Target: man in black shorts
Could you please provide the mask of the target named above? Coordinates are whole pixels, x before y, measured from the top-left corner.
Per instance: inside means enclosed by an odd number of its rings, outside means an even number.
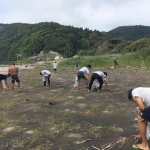
[[[14,85],[16,80],[18,87],[18,92],[22,91],[20,89],[20,81],[18,77],[18,72],[19,68],[15,66],[15,63],[11,63],[13,64],[8,68],[8,72],[11,76],[12,80],[12,93],[14,93]]]
[[[7,87],[9,88],[7,82],[6,81],[8,77],[9,79],[10,75],[10,74],[5,75],[1,74],[0,75],[0,86],[1,90],[3,90],[2,81],[3,80],[4,80]]]
[[[84,74],[87,73],[90,78],[89,70],[91,69],[91,65],[86,66],[88,67],[84,67],[79,70],[77,74],[78,79],[77,90],[79,90],[80,82],[81,79],[85,79],[86,83],[86,87],[88,88],[88,80],[85,76]]]
[[[97,71],[93,73],[91,77],[91,79],[88,90],[89,93],[93,84],[93,82],[96,78],[97,79],[99,83],[99,87],[98,92],[100,92],[103,85],[103,81],[105,83],[106,89],[107,90],[109,91],[110,89],[108,87],[106,79],[107,75],[107,73],[105,72]]]

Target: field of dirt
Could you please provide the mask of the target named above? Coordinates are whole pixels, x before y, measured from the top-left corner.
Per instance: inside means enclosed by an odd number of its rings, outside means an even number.
[[[12,94],[10,89],[8,89],[4,92],[0,92],[0,150],[10,150],[14,149],[19,150],[103,150],[128,150],[132,149],[133,139],[134,135],[138,134],[136,116],[138,113],[137,105],[127,99],[127,89],[133,88],[141,86],[148,87],[150,84],[150,71],[120,69],[114,70],[105,70],[108,74],[108,85],[111,90],[110,92],[105,91],[105,86],[103,86],[102,92],[98,93],[95,91],[88,93],[85,87],[85,81],[81,80],[81,90],[77,91],[73,86],[74,81],[76,74],[76,70],[72,69],[60,70],[55,74],[53,73],[52,69],[46,68],[37,68],[29,70],[20,70],[19,75],[21,82],[21,88],[22,92],[18,93],[16,88],[15,94]],[[43,87],[42,77],[38,73],[44,69],[52,71],[51,82],[51,86]],[[11,87],[11,81],[9,78],[8,82]],[[50,105],[49,102],[51,102],[55,105]]]

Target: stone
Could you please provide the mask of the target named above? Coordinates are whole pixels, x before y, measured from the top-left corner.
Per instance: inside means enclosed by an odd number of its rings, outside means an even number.
[[[16,128],[14,127],[10,127],[6,128],[2,131],[6,132],[10,132],[16,130]]]
[[[17,145],[12,145],[12,148],[15,149],[17,148]]]
[[[30,130],[31,131],[27,131],[26,134],[30,134],[30,135],[34,134],[34,131]]]

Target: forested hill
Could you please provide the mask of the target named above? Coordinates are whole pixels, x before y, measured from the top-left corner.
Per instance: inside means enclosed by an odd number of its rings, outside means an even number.
[[[16,60],[16,55],[18,54],[22,54],[23,58],[26,58],[31,56],[36,55],[41,51],[47,52],[52,51],[53,51],[57,52],[63,56],[69,57],[75,55],[80,50],[89,50],[95,47],[95,44],[101,44],[105,39],[109,39],[105,35],[98,31],[93,31],[86,28],[86,29],[81,28],[77,28],[70,26],[66,26],[51,22],[42,22],[44,23],[32,24],[15,23],[13,24],[0,24],[0,60]]]
[[[106,33],[106,35],[107,35],[112,38],[120,38],[124,40],[129,40],[133,41],[138,40],[142,38],[150,38],[150,26],[147,26],[138,25],[134,26],[124,26],[118,27]]]

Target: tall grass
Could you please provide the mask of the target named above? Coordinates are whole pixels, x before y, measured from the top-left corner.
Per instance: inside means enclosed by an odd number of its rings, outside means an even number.
[[[103,67],[107,68],[112,66],[115,64],[113,63],[115,59],[117,60],[120,66],[121,67],[125,67],[129,66],[134,67],[150,67],[150,48],[144,48],[142,49],[132,53],[128,53],[119,55],[108,55],[90,56],[83,56],[75,58],[69,58],[61,61],[59,65],[59,67],[63,68],[73,68],[75,67],[75,63],[77,60],[79,64],[79,68],[85,66],[89,65],[88,64],[92,65],[93,68],[99,68]]]
[[[79,67],[87,66],[88,64],[93,65],[91,66],[97,68],[102,67],[108,67],[113,64],[112,58],[111,57],[107,57],[106,55],[106,57],[98,56],[80,56],[82,57],[74,58],[69,58],[65,60],[63,60],[59,63],[59,67],[64,68],[62,67],[67,68],[74,68],[75,66],[75,62],[77,61],[79,65]]]

